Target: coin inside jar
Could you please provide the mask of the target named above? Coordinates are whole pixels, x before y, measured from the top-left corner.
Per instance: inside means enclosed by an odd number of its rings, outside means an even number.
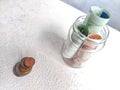
[[[82,48],[88,50],[95,50],[98,46],[99,45],[92,42],[94,41],[87,39]],[[102,40],[102,36],[98,34],[90,34],[89,33],[88,38],[95,40]]]
[[[102,36],[98,34],[89,34],[88,37],[92,39],[99,40],[103,39],[102,38]]]

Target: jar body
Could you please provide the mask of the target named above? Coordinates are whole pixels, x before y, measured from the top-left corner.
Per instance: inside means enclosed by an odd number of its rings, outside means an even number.
[[[74,67],[81,67],[82,64],[89,59],[92,53],[97,51],[103,48],[107,39],[107,38],[109,34],[107,27],[104,27],[103,29],[96,33],[92,33],[92,34],[88,32],[87,32],[87,27],[83,24],[85,17],[81,17],[77,18],[77,19],[70,28],[68,34],[67,40],[65,40],[65,42],[63,46],[62,52],[62,56],[65,62],[66,63],[71,66]],[[81,25],[81,27],[85,27],[84,28],[86,31],[86,32],[84,31],[81,33],[78,27],[79,26]],[[92,39],[90,38],[95,36],[97,36],[98,39],[101,39],[99,40]]]
[[[71,37],[73,36],[70,32],[74,33],[73,30],[73,26],[72,29],[71,27],[68,35],[67,40],[66,39],[63,46],[62,55],[62,56],[65,62],[66,63],[71,66],[74,67],[81,67],[81,64],[83,64],[83,62],[87,61],[90,57],[92,52],[87,51],[83,48],[84,44],[83,46],[84,41],[81,39],[78,40],[80,41],[75,41],[72,39],[71,38],[79,39],[78,38],[77,36]]]

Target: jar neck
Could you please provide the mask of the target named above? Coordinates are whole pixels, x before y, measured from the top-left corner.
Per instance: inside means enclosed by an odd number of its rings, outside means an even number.
[[[100,40],[93,39],[88,37],[89,35],[88,29],[86,25],[83,24],[83,22],[81,22],[78,20],[77,19],[73,25],[73,32],[77,34],[76,35],[80,38],[79,39],[83,40],[83,41],[87,39],[88,40],[92,42],[97,44],[104,43],[105,43],[109,35],[109,31],[107,26],[103,27],[104,28],[97,33],[95,33],[99,35],[103,38]],[[79,30],[79,25],[81,27]],[[83,30],[80,30],[81,29]],[[82,32],[81,33],[81,31],[82,31]],[[93,34],[94,34],[94,33],[93,32]]]

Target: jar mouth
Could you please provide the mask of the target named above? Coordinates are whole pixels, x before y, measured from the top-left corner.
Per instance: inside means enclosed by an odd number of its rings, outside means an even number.
[[[93,39],[88,37],[90,34],[89,32],[88,35],[86,35],[80,32],[80,30],[78,28],[79,25],[83,25],[85,28],[85,29],[89,30],[86,28],[88,27],[85,27],[85,25],[83,23],[85,19],[86,16],[81,16],[77,18],[73,25],[73,30],[78,36],[78,37],[84,41],[84,40],[88,40],[94,43],[100,43],[98,44],[103,43],[104,43],[108,37],[109,35],[109,30],[107,25],[104,26],[100,31],[101,32],[95,33],[92,34],[97,34],[101,36],[103,38],[98,40],[97,39]]]

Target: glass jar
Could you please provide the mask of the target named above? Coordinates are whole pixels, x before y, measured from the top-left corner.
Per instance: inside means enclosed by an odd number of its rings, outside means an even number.
[[[97,51],[103,48],[105,44],[109,34],[109,30],[108,30],[107,26],[103,27],[103,29],[98,31],[97,33],[89,33],[89,31],[86,25],[84,25],[85,16],[82,16],[76,19],[76,20],[70,28],[67,39],[64,44],[63,47],[62,52],[62,56],[65,62],[66,63],[71,66],[74,67],[81,67],[82,64],[90,58],[91,54],[92,53]]]

